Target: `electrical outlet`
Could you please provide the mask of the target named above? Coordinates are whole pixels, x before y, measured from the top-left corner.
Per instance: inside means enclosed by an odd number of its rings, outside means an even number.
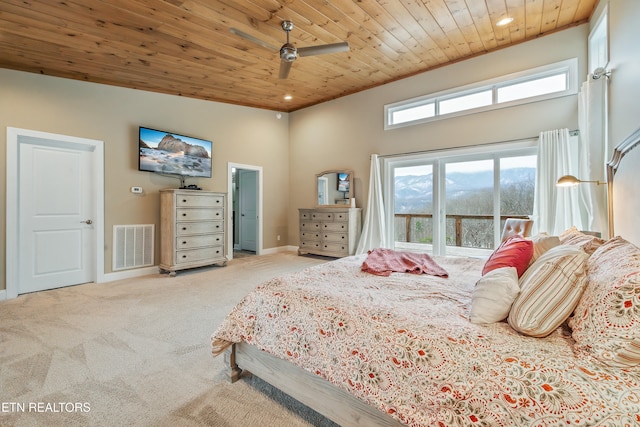
[[[280,235],[277,235],[277,240],[280,241]]]
[[[137,194],[139,194],[143,193],[143,188],[141,187],[137,187],[133,186],[135,187],[131,187],[131,192]]]

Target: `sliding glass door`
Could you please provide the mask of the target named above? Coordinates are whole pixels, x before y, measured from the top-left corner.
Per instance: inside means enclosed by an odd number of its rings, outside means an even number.
[[[387,220],[388,237],[396,249],[439,254],[480,256],[489,254],[499,243],[504,221],[507,217],[527,217],[532,214],[536,164],[535,139],[523,142],[445,151],[406,156],[396,156],[383,159],[385,205]]]

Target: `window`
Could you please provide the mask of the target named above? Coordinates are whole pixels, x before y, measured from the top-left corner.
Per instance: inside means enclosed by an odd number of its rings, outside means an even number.
[[[395,249],[425,252],[441,255],[448,254],[477,256],[488,255],[498,245],[506,217],[527,217],[533,213],[533,204],[536,164],[536,139],[515,143],[495,144],[467,149],[444,150],[384,159],[384,177],[385,205],[389,238],[394,244]]]
[[[559,97],[576,94],[578,86],[577,77],[577,58],[569,60],[474,84],[391,104],[385,105],[385,130],[427,122],[440,119],[468,114]]]
[[[595,69],[600,67],[605,68],[608,64],[609,60],[608,49],[608,5],[606,5],[597,20],[590,33],[588,41],[589,59],[589,72],[593,72]]]

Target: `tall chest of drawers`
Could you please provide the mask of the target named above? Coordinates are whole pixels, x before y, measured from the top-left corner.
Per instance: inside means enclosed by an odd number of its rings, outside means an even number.
[[[361,208],[333,208],[299,209],[300,242],[298,252],[300,254],[314,254],[335,257],[343,257],[355,254],[361,231]]]
[[[160,229],[160,262],[159,267],[161,271],[168,272],[173,276],[179,270],[215,264],[226,265],[227,259],[225,255],[225,219],[226,193],[221,193],[197,190],[168,189],[160,191],[161,216]]]

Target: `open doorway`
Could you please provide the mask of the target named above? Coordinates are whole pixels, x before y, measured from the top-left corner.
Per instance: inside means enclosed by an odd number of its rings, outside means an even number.
[[[228,192],[230,201],[229,206],[230,210],[229,215],[229,254],[227,255],[230,259],[260,254],[262,243],[261,233],[262,225],[262,168],[256,166],[228,163],[228,179],[229,187]]]

